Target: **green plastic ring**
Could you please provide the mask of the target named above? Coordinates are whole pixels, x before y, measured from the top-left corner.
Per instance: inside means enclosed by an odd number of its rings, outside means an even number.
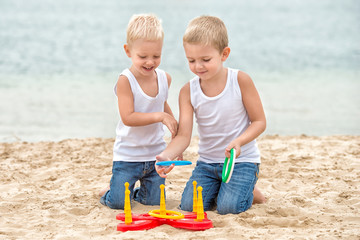
[[[234,167],[235,162],[234,160],[236,155],[236,151],[235,149],[231,149],[230,154],[230,158],[229,160],[226,156],[225,160],[222,173],[222,182],[227,183],[229,182],[232,175],[232,174]]]

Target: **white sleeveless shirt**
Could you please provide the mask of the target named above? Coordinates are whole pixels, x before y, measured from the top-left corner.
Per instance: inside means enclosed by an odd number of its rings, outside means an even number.
[[[116,138],[113,150],[113,161],[124,161],[129,162],[134,161],[138,162],[155,161],[155,157],[165,149],[166,145],[164,139],[164,130],[163,125],[161,122],[143,126],[132,127],[124,125],[120,117],[120,119],[116,128]],[[155,70],[157,75],[158,87],[158,94],[154,97],[148,96],[141,88],[134,76],[129,69],[125,69],[121,74],[127,77],[129,81],[133,95],[134,101],[134,112],[164,112],[164,104],[168,96],[168,83],[166,75],[164,71],[159,69]],[[116,95],[116,84],[114,89]]]
[[[200,84],[199,77],[196,77],[190,81],[190,91],[191,103],[193,107],[198,127],[199,141],[199,150],[198,152],[200,156],[198,160],[208,163],[223,163],[225,159],[225,150],[229,143],[238,137],[249,127],[250,123],[249,117],[242,101],[242,97],[237,78],[238,70],[228,68],[227,81],[224,90],[218,95],[214,97],[207,97],[202,91]],[[241,154],[234,162],[245,162],[260,163],[260,153],[255,140],[241,147]]]

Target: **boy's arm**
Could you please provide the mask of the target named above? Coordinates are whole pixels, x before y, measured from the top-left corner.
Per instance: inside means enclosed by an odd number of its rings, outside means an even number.
[[[193,108],[191,104],[190,97],[190,85],[188,82],[181,90],[179,96],[179,107],[180,111],[179,118],[179,127],[177,135],[173,138],[164,151],[157,156],[156,157],[157,161],[163,161],[172,160],[184,152],[187,147],[189,146],[191,139],[193,123]],[[167,173],[169,173],[173,169],[174,165],[167,168],[156,166],[156,170],[160,176],[165,178]]]
[[[170,107],[167,102],[168,101],[165,101],[164,106],[164,112],[169,114],[174,117],[173,113]],[[167,72],[166,74],[168,86],[168,90],[169,89],[171,84],[171,80],[172,80],[170,75]]]
[[[241,91],[242,96],[242,100],[250,119],[251,124],[244,133],[234,140],[229,144],[225,151],[225,155],[230,158],[230,149],[235,148],[238,157],[241,152],[240,147],[250,142],[255,139],[265,130],[266,126],[266,120],[265,115],[259,94],[250,76],[243,72],[239,71],[238,74],[238,81]]]
[[[177,126],[177,122],[173,116],[168,113],[164,112],[143,113],[134,111],[134,107],[133,96],[131,89],[130,84],[126,76],[121,75],[118,80],[116,90],[117,95],[118,99],[118,106],[120,115],[123,123],[128,126],[143,126],[159,122],[161,122],[166,125],[172,134],[176,133]]]
[[[164,113],[166,113],[167,114],[162,123],[167,126],[170,132],[171,132],[172,138],[175,137],[176,134],[178,129],[178,124],[169,105],[168,105],[167,101],[165,101],[164,106]],[[175,119],[175,124],[174,122]]]
[[[164,112],[168,114],[174,118],[175,119],[174,115],[171,109],[171,108],[167,102],[168,101],[165,101],[164,106]],[[168,88],[170,88],[171,82],[171,76],[167,73],[166,73],[168,85]],[[175,136],[177,132],[177,128],[176,126],[176,130],[175,132],[171,132],[172,134],[172,138],[175,137]]]

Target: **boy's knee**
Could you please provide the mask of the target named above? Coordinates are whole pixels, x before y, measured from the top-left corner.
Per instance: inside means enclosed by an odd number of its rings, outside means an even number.
[[[218,205],[217,208],[218,213],[222,215],[229,214],[238,214],[247,210],[251,207],[251,203],[250,205],[247,200],[236,205],[234,204],[227,204]]]
[[[152,199],[147,199],[139,198],[134,200],[144,205],[160,205],[160,200]]]
[[[110,208],[112,209],[116,209],[123,210],[124,208],[124,203],[121,202],[113,203],[108,202],[106,205]]]
[[[124,208],[124,201],[111,201],[110,203],[109,199],[108,201],[106,196],[102,196],[104,197],[101,197],[100,202],[102,204],[109,207],[109,208],[114,209],[119,209],[123,210]]]
[[[191,199],[191,202],[189,199],[183,198],[181,200],[181,204],[180,206],[181,210],[189,212],[192,212],[193,210],[193,199]]]
[[[191,212],[193,211],[193,206],[191,205],[192,206],[185,204],[181,203],[180,208],[180,209],[184,211]]]

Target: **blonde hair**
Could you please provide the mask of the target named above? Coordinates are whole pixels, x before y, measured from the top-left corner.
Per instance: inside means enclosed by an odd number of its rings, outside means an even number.
[[[129,21],[126,32],[127,34],[127,39],[126,37],[127,44],[131,44],[133,42],[138,39],[144,39],[152,41],[157,40],[163,40],[164,36],[164,34],[160,19],[158,19],[156,15],[152,14],[139,14],[137,15],[133,15]]]
[[[200,16],[191,20],[187,28],[183,37],[183,42],[185,43],[210,45],[214,47],[221,53],[225,47],[228,47],[228,38],[226,26],[222,20],[216,17],[212,16]]]

